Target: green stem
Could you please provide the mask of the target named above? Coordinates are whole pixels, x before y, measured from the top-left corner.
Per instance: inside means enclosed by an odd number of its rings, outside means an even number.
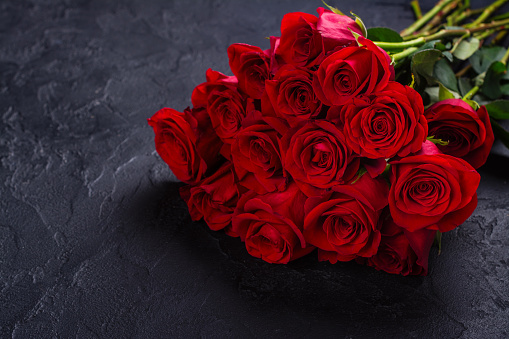
[[[417,20],[422,18],[422,13],[419,2],[418,0],[412,0],[410,4],[413,10]]]
[[[470,10],[472,9],[467,9],[463,12],[459,14],[457,18],[455,19],[454,24],[458,24],[459,23],[465,19],[473,15],[475,15],[479,13],[481,13],[486,9],[484,8],[478,8],[480,9]]]
[[[495,29],[491,29],[483,32],[481,32],[475,35],[476,38],[480,40],[483,40],[487,38],[493,34],[498,30]]]
[[[480,87],[479,86],[475,86],[469,91],[468,91],[462,99],[465,100],[469,100],[479,91]]]
[[[457,36],[461,36],[468,33],[469,34],[489,30],[493,28],[499,28],[506,29],[502,26],[509,24],[509,17],[508,19],[497,21],[487,24],[480,24],[479,26],[468,29],[464,28],[458,29],[445,29],[441,30],[436,33],[426,36],[420,37],[416,39],[395,43],[383,42],[375,42],[376,45],[386,50],[397,49],[420,46],[424,44],[425,42],[437,39],[441,39],[447,37]]]
[[[476,20],[470,24],[466,25],[467,28],[476,26],[477,25],[484,22],[489,16],[501,6],[509,0],[497,0],[487,7],[486,8]]]
[[[425,33],[431,30],[436,26],[441,24],[443,17],[446,16],[456,7],[457,7],[460,1],[461,0],[456,0],[447,5],[428,22],[418,33]]]
[[[416,39],[412,40],[394,43],[388,42],[374,42],[375,44],[383,49],[387,50],[394,49],[399,49],[411,47],[419,46],[425,43],[426,41],[425,37],[421,37]]]
[[[393,61],[398,61],[405,58],[413,53],[419,49],[416,47],[410,47],[399,53],[393,54],[392,57],[395,60]]]
[[[495,36],[491,42],[492,47],[493,46],[498,45],[499,42],[507,35],[507,31],[505,30],[501,30],[503,31],[499,31],[497,35]]]
[[[409,35],[413,33],[423,26],[436,15],[447,5],[456,0],[440,0],[433,8],[407,28],[401,32],[401,35],[404,36]]]
[[[501,62],[505,65],[509,59],[509,47],[506,51],[506,52],[500,61]]]

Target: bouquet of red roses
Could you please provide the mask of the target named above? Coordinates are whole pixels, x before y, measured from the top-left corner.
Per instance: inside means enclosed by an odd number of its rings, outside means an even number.
[[[332,262],[353,260],[387,272],[406,275],[423,275],[427,273],[429,252],[436,235],[458,228],[472,213],[477,205],[476,191],[481,179],[476,169],[485,163],[494,140],[488,109],[471,100],[474,94],[483,95],[481,83],[471,87],[463,80],[464,97],[445,74],[451,69],[448,59],[470,57],[481,50],[469,47],[475,37],[451,34],[438,38],[441,22],[430,25],[431,16],[406,32],[407,38],[386,28],[367,30],[359,18],[347,16],[331,7],[317,9],[318,16],[300,12],[285,14],[281,24],[281,37],[270,37],[270,48],[266,50],[246,44],[232,44],[227,51],[232,77],[210,69],[206,72],[206,81],[195,88],[192,94],[192,107],[180,112],[170,108],[160,109],[148,122],[154,128],[156,149],[178,179],[189,185],[181,187],[181,197],[186,201],[193,221],[203,219],[212,230],[222,230],[244,242],[249,254],[271,263],[285,263],[316,251],[319,260]],[[500,101],[492,104],[501,115],[507,102]],[[443,16],[445,3],[451,5],[452,1],[440,1]],[[491,25],[479,33],[502,26]],[[445,40],[454,36],[452,43]]]

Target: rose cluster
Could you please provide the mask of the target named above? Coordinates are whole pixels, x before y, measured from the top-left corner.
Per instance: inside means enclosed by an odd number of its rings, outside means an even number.
[[[154,128],[156,149],[178,179],[188,184],[181,189],[181,196],[186,201],[193,221],[203,218],[212,230],[224,230],[227,234],[241,239],[250,254],[271,263],[287,263],[317,250],[318,259],[332,262],[353,260],[387,272],[406,275],[423,275],[427,273],[429,252],[437,230],[444,233],[463,223],[475,209],[480,175],[474,170],[485,162],[493,142],[493,135],[486,110],[482,107],[476,111],[460,99],[452,99],[437,103],[425,110],[421,96],[412,88],[394,81],[395,75],[389,55],[365,37],[363,26],[349,17],[319,7],[317,16],[299,12],[286,14],[282,20],[280,37],[271,37],[268,51],[245,44],[233,44],[227,50],[232,77],[209,69],[206,74],[206,81],[195,88],[192,94],[192,107],[181,112],[168,108],[161,109],[148,122]],[[432,142],[438,139],[449,142],[436,145]]]

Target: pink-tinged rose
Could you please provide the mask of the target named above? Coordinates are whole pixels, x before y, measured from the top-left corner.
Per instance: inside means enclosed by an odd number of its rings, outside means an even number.
[[[231,226],[231,219],[239,198],[246,190],[236,184],[233,166],[230,162],[227,162],[212,175],[194,186],[185,188],[181,190],[181,196],[187,203],[192,220],[196,221],[203,218],[210,228],[215,231]]]
[[[283,17],[281,25],[281,36],[279,45],[275,53],[282,58],[287,63],[299,67],[310,67],[319,63],[322,59],[322,43],[320,34],[317,28],[318,17],[310,14],[298,12],[288,13]]]
[[[491,123],[486,108],[483,106],[476,111],[469,105],[461,99],[448,99],[435,104],[426,110],[425,115],[428,121],[429,129],[428,134],[437,139],[448,141],[448,145],[438,145],[438,147],[443,153],[464,159],[475,168],[481,167],[486,161],[494,141],[494,135],[491,127]]]
[[[381,229],[382,238],[377,252],[374,256],[359,261],[364,262],[369,266],[373,267],[378,270],[382,270],[388,273],[394,274],[409,275],[426,275],[428,271],[428,261],[429,253],[435,237],[436,231],[427,229],[423,229],[413,232],[409,232],[395,224],[388,213]]]
[[[239,235],[242,241],[244,241],[248,252],[252,255],[270,263],[280,263],[285,264],[311,252],[314,248],[306,244],[302,231],[306,197],[293,182],[285,191],[259,195],[252,191],[242,195],[238,203],[232,222],[232,231]]]
[[[265,84],[265,80],[270,79],[270,63],[271,61],[270,52],[264,52],[258,47],[238,43],[230,45],[227,51],[229,59],[229,64],[233,74],[237,77],[239,87],[243,93],[254,99],[260,99],[264,91]]]
[[[352,32],[354,32],[362,36],[363,34],[358,24],[351,18],[345,15],[337,14],[323,8],[318,8],[317,11],[319,15],[319,19],[317,23],[317,29],[320,33],[323,42],[324,54],[326,54],[331,51],[350,46],[356,44],[355,38]]]
[[[389,203],[391,214],[396,224],[411,232],[425,228],[445,232],[452,230],[461,224],[472,214],[477,204],[477,196],[476,191],[480,181],[480,176],[471,165],[462,159],[441,153],[433,143],[426,141],[423,145],[421,151],[416,154],[397,160],[391,161],[391,188],[389,196]]]
[[[284,191],[288,180],[287,175],[282,166],[280,146],[280,140],[282,133],[287,128],[283,123],[276,125],[274,124],[279,123],[278,118],[262,117],[260,112],[254,111],[246,118],[244,126],[240,131],[231,147],[231,156],[239,182],[243,186],[260,194],[276,191]]]
[[[198,182],[203,178],[224,160],[219,154],[222,144],[221,140],[216,135],[211,125],[209,116],[204,108],[192,109],[187,108],[183,113],[170,108],[163,108],[154,114],[148,121],[149,125],[153,128],[155,135],[155,144],[157,152],[168,165],[172,171],[179,180],[189,184],[194,184]]]
[[[267,95],[262,97],[262,110],[264,114],[271,112],[287,121],[290,126],[294,126],[300,122],[318,117],[322,110],[322,104],[314,93],[312,85],[313,73],[305,68],[299,68],[289,65],[285,65],[278,71],[273,80],[267,80],[265,83]]]
[[[281,141],[282,154],[284,158],[284,167],[288,171],[304,193],[309,196],[321,195],[324,189],[329,189],[352,180],[359,168],[359,159],[347,145],[343,134],[334,124],[324,120],[317,120],[302,123],[286,132]]]
[[[312,197],[307,200],[305,207],[306,215],[304,225],[304,234],[306,241],[320,249],[319,260],[328,260],[334,263],[338,261],[349,261],[359,256],[364,257],[371,257],[376,253],[381,239],[379,218],[382,211],[388,203],[387,199],[389,188],[385,180],[379,177],[374,179],[365,174],[354,184],[334,186],[333,191],[319,197]]]
[[[353,98],[342,106],[331,107],[327,114],[327,120],[335,122],[342,127],[348,144],[358,155],[373,159],[382,158],[387,159],[397,155],[403,157],[420,150],[422,143],[426,140],[428,129],[421,96],[412,88],[390,81],[386,87],[380,91],[374,93]]]
[[[316,94],[321,101],[328,106],[337,105],[342,105],[354,97],[363,94],[367,95],[381,90],[387,85],[389,81],[394,79],[394,70],[390,63],[390,59],[385,51],[379,48],[371,41],[360,36],[357,41],[362,45],[359,47],[347,47],[331,54],[322,62],[315,74],[313,85]]]

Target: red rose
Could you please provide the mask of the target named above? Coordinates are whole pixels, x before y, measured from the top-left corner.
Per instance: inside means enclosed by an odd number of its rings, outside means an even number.
[[[378,178],[374,179],[367,175],[363,175],[356,183],[348,185],[339,185],[334,187],[332,191],[321,197],[312,197],[307,200],[305,207],[306,215],[304,223],[304,234],[306,241],[320,249],[319,260],[327,259],[332,262],[352,260],[358,256],[369,257],[376,253],[380,242],[381,235],[379,229],[379,217],[383,209],[387,204],[388,186],[384,179]]]
[[[154,114],[148,121],[149,125],[152,126],[155,134],[155,143],[156,149],[161,157],[168,165],[177,178],[185,183],[192,184],[199,182],[205,175],[209,169],[210,171],[224,159],[219,154],[222,144],[212,128],[208,114],[204,108],[190,110],[189,107],[182,113],[170,108],[163,108]]]
[[[193,187],[187,187],[181,190],[181,196],[187,203],[192,220],[199,220],[203,217],[205,221],[212,230],[220,230],[231,225],[231,219],[240,195],[245,191],[239,188],[235,182],[235,178],[232,164],[227,162],[213,174]]]
[[[270,79],[270,61],[271,63],[270,53],[262,51],[259,47],[236,43],[230,46],[227,51],[229,59],[229,64],[232,71],[238,80],[240,89],[249,96],[254,99],[260,99],[264,91],[265,80]]]
[[[302,229],[304,214],[304,204],[306,200],[306,196],[300,192],[295,184],[290,184],[285,191],[258,195],[253,192],[246,193],[240,199],[232,221],[232,230],[245,242],[248,252],[252,255],[270,263],[281,263],[285,264],[306,254],[313,250],[312,246],[307,246],[302,233]]]
[[[328,56],[321,64],[315,74],[313,83],[313,87],[317,95],[323,103],[330,106],[343,104],[352,98],[361,94],[370,94],[374,92],[382,90],[387,84],[389,80],[393,80],[394,76],[394,70],[390,63],[390,59],[386,53],[369,40],[359,36],[358,41],[362,46],[360,47],[346,47]]]
[[[399,160],[391,161],[391,188],[389,196],[389,203],[391,214],[395,222],[400,226],[411,232],[424,228],[443,232],[450,231],[464,222],[473,212],[477,204],[477,196],[476,191],[480,181],[480,175],[466,161],[449,155],[442,154],[433,143],[427,141],[420,152],[415,155],[409,156]]]
[[[372,159],[383,158],[391,158],[397,155],[403,157],[416,152],[420,149],[427,136],[427,124],[424,114],[424,109],[421,96],[411,88],[392,81],[382,90],[368,95],[355,97],[340,107],[332,107],[327,114],[327,120],[332,121],[337,121],[340,126],[344,126],[344,133],[349,146],[358,154]]]
[[[469,105],[461,99],[448,99],[435,104],[426,110],[425,114],[429,127],[429,135],[441,140],[448,141],[450,144],[443,146],[438,144],[438,147],[443,153],[455,156],[463,159],[469,163],[475,168],[482,166],[486,161],[494,141],[494,137],[488,113],[484,105],[476,111]]]
[[[281,25],[281,36],[279,45],[275,53],[282,58],[287,63],[295,66],[304,67],[310,67],[320,62],[322,58],[322,42],[320,33],[317,29],[318,18],[310,14],[298,12],[293,13],[288,13],[283,17]]]
[[[364,261],[367,265],[392,274],[411,275],[426,275],[428,271],[428,256],[435,237],[436,231],[426,229],[422,229],[414,232],[409,232],[396,225],[388,213],[384,221],[381,231],[382,236],[378,252],[372,257],[360,261]]]
[[[359,158],[355,156],[347,145],[343,134],[337,127],[325,120],[317,120],[302,123],[287,131],[281,141],[282,154],[284,155],[284,167],[288,171],[304,193],[309,196],[319,195],[323,193],[322,189],[327,189],[352,180],[359,168]]]
[[[208,69],[206,75],[207,81],[197,86],[192,93],[192,102],[195,107],[201,106],[207,108],[214,130],[224,143],[231,144],[240,127],[245,116],[248,104],[246,98],[237,91],[237,79],[233,76],[227,76],[221,73]]]
[[[280,148],[281,131],[276,130],[272,124],[266,122],[271,118],[262,117],[260,112],[254,111],[245,120],[244,128],[240,130],[231,148],[231,156],[240,184],[249,189],[253,190],[259,194],[263,194],[267,192],[280,191],[284,190],[288,180],[282,166]]]
[[[363,34],[358,24],[351,18],[345,15],[339,15],[323,8],[318,8],[317,11],[319,14],[319,19],[317,23],[317,28],[320,33],[323,42],[324,54],[335,49],[349,46],[355,44],[355,38],[352,32],[354,32],[362,36]]]
[[[314,93],[312,85],[312,72],[304,68],[296,68],[289,65],[285,65],[278,71],[273,80],[267,80],[265,83],[267,95],[262,97],[262,110],[265,115],[272,111],[278,116],[286,120],[292,127],[300,122],[311,118],[315,118],[320,114],[322,107],[321,103]]]

